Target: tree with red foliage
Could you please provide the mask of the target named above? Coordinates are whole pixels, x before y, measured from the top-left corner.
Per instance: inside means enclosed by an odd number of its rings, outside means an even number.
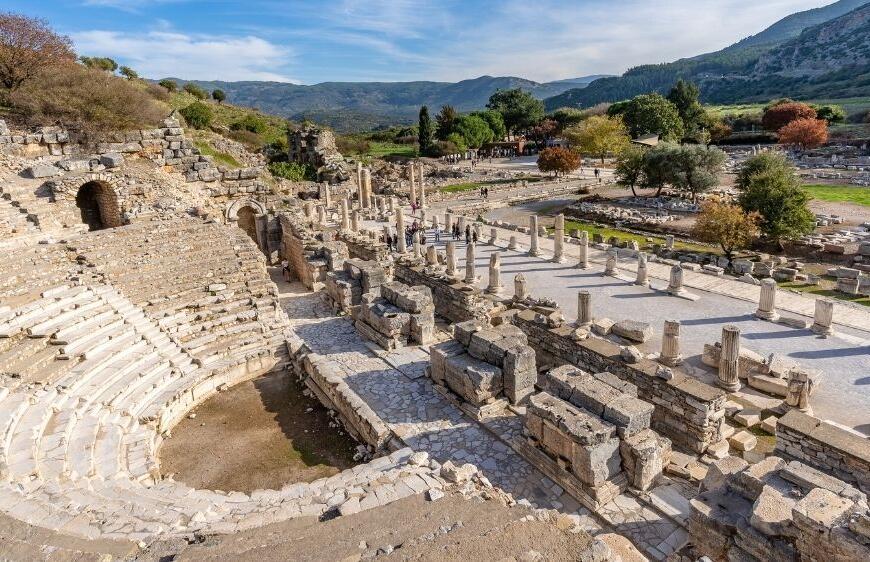
[[[579,154],[569,149],[558,147],[553,147],[542,150],[539,154],[537,165],[542,172],[554,172],[557,176],[561,173],[566,174],[578,168],[581,162],[581,158]]]
[[[10,12],[0,13],[0,85],[10,91],[15,91],[25,82],[37,76],[44,68],[63,62],[71,62],[75,60],[75,55],[70,38],[55,33],[44,20]]]
[[[779,144],[796,145],[804,149],[816,148],[825,144],[828,140],[828,129],[827,122],[823,119],[806,118],[793,121],[788,124],[779,130]]]
[[[799,119],[814,119],[818,116],[816,110],[812,107],[804,103],[798,102],[787,102],[775,105],[767,109],[764,114],[762,120],[762,124],[765,129],[769,131],[778,131],[782,128],[790,123]]]

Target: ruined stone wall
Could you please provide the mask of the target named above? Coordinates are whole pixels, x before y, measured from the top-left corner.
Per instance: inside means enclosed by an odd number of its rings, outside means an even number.
[[[397,262],[395,266],[394,275],[396,279],[410,286],[422,285],[430,288],[435,303],[436,313],[454,323],[480,318],[486,318],[493,305],[492,301],[483,298],[478,291],[463,283],[445,280],[427,273],[423,266],[408,266]]]
[[[722,440],[722,426],[724,422],[726,394],[704,383],[677,373],[670,381],[656,376],[657,364],[646,359],[634,364],[627,364],[620,357],[619,346],[605,340],[591,339],[576,342],[570,337],[573,329],[567,325],[551,329],[546,324],[535,321],[535,313],[529,309],[512,316],[512,322],[526,333],[532,347],[557,359],[591,372],[609,372],[637,386],[639,398],[654,404],[653,428],[669,438],[676,444],[698,453],[704,452],[707,447]]]
[[[776,428],[776,452],[785,458],[799,460],[849,483],[853,483],[865,493],[870,493],[870,441],[819,419],[796,410],[792,410],[778,420]]]

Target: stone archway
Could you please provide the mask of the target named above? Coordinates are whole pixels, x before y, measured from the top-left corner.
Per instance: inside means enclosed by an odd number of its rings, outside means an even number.
[[[249,206],[245,206],[237,211],[237,225],[243,230],[257,243],[256,221],[255,218],[257,214],[256,210]]]
[[[75,201],[80,213],[81,221],[88,226],[90,231],[121,226],[122,222],[117,198],[111,185],[104,181],[92,180],[81,185],[76,194]]]

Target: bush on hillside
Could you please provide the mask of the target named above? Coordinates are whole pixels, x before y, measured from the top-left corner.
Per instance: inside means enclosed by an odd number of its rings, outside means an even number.
[[[762,123],[765,129],[769,131],[778,131],[782,128],[790,123],[799,119],[815,119],[817,115],[816,110],[807,104],[799,102],[788,102],[786,103],[780,103],[771,107],[765,111],[762,119]]]
[[[179,111],[189,126],[198,129],[205,129],[211,124],[213,117],[212,109],[203,103],[198,101],[192,103]]]
[[[268,128],[268,125],[264,119],[252,114],[247,114],[241,119],[235,122],[230,126],[231,130],[238,131],[243,131],[241,130],[252,132],[258,134],[262,134],[266,132]]]
[[[188,83],[184,85],[183,90],[191,95],[195,97],[199,100],[204,100],[208,98],[207,92],[194,83]]]
[[[9,101],[23,113],[27,122],[33,125],[44,125],[57,124],[73,131],[88,133],[145,128],[157,125],[165,113],[148,93],[126,80],[101,71],[70,62],[65,64],[54,65],[27,82],[9,96]]]
[[[359,135],[341,135],[336,138],[336,147],[340,153],[348,155],[358,155],[370,153],[371,147],[369,141]]]
[[[273,162],[268,165],[269,172],[274,176],[292,181],[316,181],[317,177],[317,173],[313,166],[294,162]]]
[[[232,139],[244,144],[248,148],[254,151],[258,151],[263,147],[264,143],[262,136],[254,132],[246,130],[239,130],[233,131],[231,130],[228,136]]]

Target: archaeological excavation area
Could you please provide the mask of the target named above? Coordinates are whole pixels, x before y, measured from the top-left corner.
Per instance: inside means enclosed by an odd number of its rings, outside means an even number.
[[[0,559],[368,559],[863,561],[870,554],[870,312],[827,300],[780,291],[774,283],[748,284],[638,242],[620,247],[583,231],[567,232],[560,214],[551,232],[533,214],[526,225],[488,221],[469,208],[428,195],[424,167],[413,162],[394,186],[326,150],[310,130],[290,134],[297,158],[321,158],[331,180],[301,187],[290,196],[262,179],[258,167],[227,170],[199,153],[175,119],[89,150],[50,130],[37,138],[5,137],[0,269]],[[254,443],[275,443],[282,453],[265,461],[243,443],[248,422]],[[537,188],[557,197],[566,187],[559,182]],[[271,427],[270,440],[254,441],[252,432]]]

